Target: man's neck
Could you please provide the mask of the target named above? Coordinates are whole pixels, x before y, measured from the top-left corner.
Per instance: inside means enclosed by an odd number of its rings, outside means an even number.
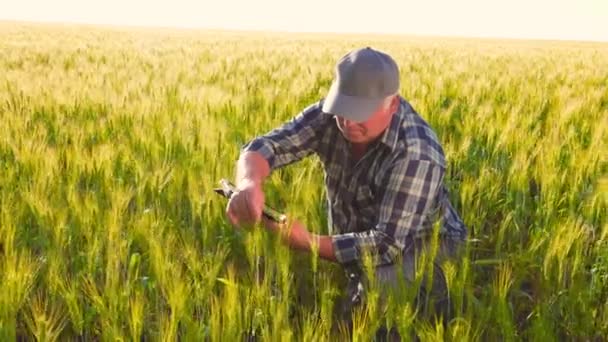
[[[351,151],[354,159],[358,161],[358,160],[362,158],[366,151],[367,151],[368,143],[352,143],[351,146]]]

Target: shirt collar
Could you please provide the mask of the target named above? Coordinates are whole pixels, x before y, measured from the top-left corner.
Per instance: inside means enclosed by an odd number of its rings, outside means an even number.
[[[399,133],[402,123],[402,113],[404,109],[403,103],[400,103],[400,105],[396,112],[393,115],[390,124],[384,132],[380,140],[381,144],[382,143],[391,149],[391,151],[394,151],[397,145]]]

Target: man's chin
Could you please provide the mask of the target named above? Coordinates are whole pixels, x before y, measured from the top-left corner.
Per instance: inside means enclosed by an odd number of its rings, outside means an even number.
[[[358,134],[344,134],[345,133],[342,134],[347,141],[354,143],[364,143],[368,141],[368,137]]]

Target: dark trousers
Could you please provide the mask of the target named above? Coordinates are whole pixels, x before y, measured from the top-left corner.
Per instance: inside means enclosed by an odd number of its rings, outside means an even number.
[[[462,240],[457,240],[442,238],[437,239],[434,249],[431,239],[412,239],[408,242],[400,260],[391,265],[376,266],[373,277],[368,277],[358,270],[347,270],[348,283],[342,303],[341,314],[347,325],[352,325],[351,318],[352,312],[366,302],[366,290],[370,285],[372,278],[379,291],[381,308],[385,303],[389,294],[401,288],[400,283],[404,285],[411,295],[414,307],[418,310],[418,317],[431,319],[440,317],[445,322],[449,321],[453,313],[445,276],[441,264],[448,259],[456,260],[459,256],[463,244]],[[385,327],[381,327],[376,334],[378,340],[400,341],[400,337],[395,328],[388,331]],[[416,278],[416,273],[421,273],[422,277]]]

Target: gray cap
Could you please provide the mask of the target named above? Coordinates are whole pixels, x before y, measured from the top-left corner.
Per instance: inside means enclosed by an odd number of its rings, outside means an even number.
[[[353,50],[340,59],[336,66],[336,76],[330,88],[322,108],[323,112],[343,117],[356,122],[366,121],[379,107],[386,98],[397,93],[400,85],[398,65],[388,54],[367,47],[361,49]]]

